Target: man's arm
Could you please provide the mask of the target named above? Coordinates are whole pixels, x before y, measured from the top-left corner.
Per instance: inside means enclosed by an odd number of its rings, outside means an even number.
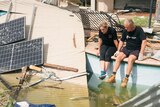
[[[144,55],[144,51],[147,44],[147,40],[145,39],[146,40],[142,40],[141,48],[140,52],[143,56]]]
[[[119,43],[117,51],[120,51],[123,46],[124,42],[123,41],[119,41],[121,42]]]
[[[100,53],[100,48],[102,44],[102,39],[100,38],[98,38],[98,50],[97,55],[101,54]]]
[[[117,49],[118,49],[118,40],[114,40],[114,43]]]
[[[119,53],[124,43],[125,42],[121,41],[120,42],[118,46],[117,50],[114,55],[115,57],[118,56]]]
[[[138,61],[139,59],[140,61],[143,60],[144,52],[145,48],[147,44],[147,40],[145,39],[146,40],[142,40],[142,42],[140,52],[138,57]]]

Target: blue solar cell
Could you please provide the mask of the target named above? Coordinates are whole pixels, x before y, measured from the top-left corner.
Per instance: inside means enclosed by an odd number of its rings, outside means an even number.
[[[26,38],[25,35],[25,23],[26,25],[25,17],[21,17],[23,18],[19,18],[5,23],[0,24],[0,45],[4,45],[15,42],[22,40],[24,40]]]
[[[0,46],[0,73],[2,73],[16,70],[20,69],[24,66],[35,65],[39,65],[43,64],[43,38],[40,38],[36,39],[28,41],[24,41],[8,45],[2,46]]]

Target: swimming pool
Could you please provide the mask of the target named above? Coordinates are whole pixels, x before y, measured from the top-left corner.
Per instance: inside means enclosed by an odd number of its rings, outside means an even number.
[[[8,12],[2,10],[0,10],[0,16],[4,15]]]
[[[154,84],[158,84],[160,80],[159,75],[159,66],[155,66],[139,64],[134,64],[133,69],[133,71],[130,77],[128,84],[126,88],[122,88],[120,87],[121,81],[125,74],[124,74],[127,64],[126,62],[122,62],[120,67],[118,70],[116,77],[116,83],[112,84],[104,82],[106,81],[104,80],[102,81],[98,79],[98,77],[100,74],[99,58],[97,56],[90,54],[86,54],[86,68],[88,73],[90,73],[90,75],[88,77],[88,86],[90,90],[90,96],[89,94],[91,100],[90,101],[91,107],[114,107],[124,103],[125,102],[131,99],[147,89],[149,90]],[[158,98],[159,93],[157,91],[153,91],[153,94],[148,93],[145,95],[148,95],[147,98]],[[113,61],[112,61],[108,70],[107,72],[109,76],[110,75],[112,74],[113,66],[115,62]],[[140,104],[142,105],[145,100],[142,98],[139,100],[136,100],[138,101],[133,103],[137,104],[140,102],[137,102],[141,100]],[[157,100],[154,99],[153,101],[155,102],[154,105],[158,105],[159,104]],[[150,99],[146,101],[152,101]],[[154,78],[155,79],[150,79],[150,78]],[[129,107],[127,106],[122,106],[125,107]],[[149,102],[149,104],[153,104],[151,103]]]

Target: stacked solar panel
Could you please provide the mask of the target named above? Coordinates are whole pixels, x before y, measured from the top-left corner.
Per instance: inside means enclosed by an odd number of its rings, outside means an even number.
[[[26,38],[25,35],[25,22],[26,24],[25,19],[25,17],[21,17],[23,18],[16,19],[5,23],[0,24],[0,45],[4,45],[15,42],[22,40],[24,40]]]
[[[0,73],[3,73],[12,71],[20,69],[24,66],[35,65],[39,65],[43,64],[43,38],[40,38],[28,41],[22,41],[20,40],[25,40],[25,17],[21,17],[23,18],[16,19],[6,23],[0,24],[0,46]],[[22,42],[19,42],[20,41]]]

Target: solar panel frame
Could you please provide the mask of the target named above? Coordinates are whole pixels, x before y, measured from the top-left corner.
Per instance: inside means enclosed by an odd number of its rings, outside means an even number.
[[[21,69],[23,66],[36,65],[42,65],[44,62],[44,58],[43,54],[44,50],[43,47],[44,49],[43,43],[44,45],[44,39],[42,38],[39,38],[28,41],[23,41],[16,43],[3,46],[0,46],[0,57],[3,57],[1,58],[0,59],[0,73],[4,73],[13,71]]]
[[[25,30],[26,21],[26,17],[20,17],[22,18],[15,19],[5,23],[0,24],[0,46],[16,42],[26,39],[25,31],[26,29]]]

